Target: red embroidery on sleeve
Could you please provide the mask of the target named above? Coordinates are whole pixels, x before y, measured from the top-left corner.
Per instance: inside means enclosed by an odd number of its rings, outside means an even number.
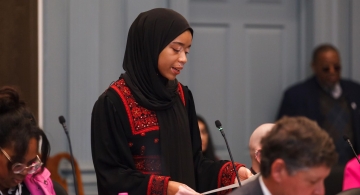
[[[152,175],[151,174],[150,179],[148,184],[147,195],[162,195],[167,194],[167,188],[170,177],[154,175]]]
[[[236,176],[236,174],[233,169],[232,163],[230,162],[228,162],[224,164],[220,170],[218,177],[218,188],[234,184]],[[216,194],[220,195],[224,195],[227,194],[233,190],[230,189],[228,190],[221,191]],[[241,169],[239,168],[245,165],[238,163],[235,162],[236,171],[237,170]]]

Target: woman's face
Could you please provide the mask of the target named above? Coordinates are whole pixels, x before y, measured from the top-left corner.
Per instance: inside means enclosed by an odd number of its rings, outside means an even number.
[[[8,189],[9,188],[14,187],[19,183],[21,183],[24,179],[26,175],[26,173],[22,174],[14,174],[13,171],[8,169],[8,165],[9,161],[4,154],[0,151],[0,190]],[[16,163],[22,163],[28,166],[37,159],[38,149],[38,142],[35,138],[31,138],[29,142],[28,149],[28,150],[24,157],[24,162],[14,162],[11,164]],[[14,149],[12,148],[3,148],[3,149],[10,157],[14,155]]]
[[[208,133],[206,129],[204,124],[200,121],[198,121],[198,125],[199,127],[200,133],[202,144],[202,152],[206,151],[208,143]]]
[[[185,56],[189,53],[192,42],[192,35],[189,30],[187,30],[177,37],[164,48],[159,55],[158,62],[158,67],[160,74],[169,80],[175,80],[177,75],[181,73],[180,72],[183,68],[185,64],[187,61],[187,56]]]

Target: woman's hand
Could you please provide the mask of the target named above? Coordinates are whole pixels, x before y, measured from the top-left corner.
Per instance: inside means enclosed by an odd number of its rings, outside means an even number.
[[[240,181],[243,181],[251,177],[252,175],[253,177],[253,175],[250,170],[245,167],[240,167],[239,171],[238,169],[238,174],[240,178]],[[233,183],[238,183],[237,178],[235,178],[235,182]]]
[[[182,183],[177,182],[173,181],[169,181],[167,190],[167,194],[170,195],[200,195],[200,194],[193,190],[193,189]]]

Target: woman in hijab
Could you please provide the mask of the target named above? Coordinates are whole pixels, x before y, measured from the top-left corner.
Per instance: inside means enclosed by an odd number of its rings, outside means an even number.
[[[97,177],[98,189],[99,194],[105,195],[110,194],[114,195],[120,192],[127,192],[131,194],[199,194],[194,191],[202,192],[235,183],[235,174],[230,163],[226,161],[215,162],[203,157],[201,150],[201,142],[193,98],[191,91],[176,80],[176,76],[180,73],[187,61],[187,55],[191,47],[193,31],[184,17],[173,10],[162,8],[157,8],[141,13],[134,21],[129,30],[123,65],[125,73],[104,92],[95,103],[92,114],[91,136],[92,156]],[[248,178],[252,173],[241,164],[235,164],[242,180]]]

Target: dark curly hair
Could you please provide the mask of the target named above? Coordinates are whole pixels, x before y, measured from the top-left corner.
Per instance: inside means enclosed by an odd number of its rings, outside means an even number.
[[[48,140],[44,132],[38,126],[32,113],[26,106],[24,102],[20,100],[19,94],[14,88],[8,87],[4,87],[0,89],[0,148],[10,147],[14,147],[15,154],[11,156],[12,162],[23,162],[27,151],[30,139],[35,138],[39,142],[41,139],[41,159],[43,163],[42,171],[45,166],[46,166],[46,162],[50,152],[50,145]],[[9,170],[11,166],[11,163],[9,163]]]
[[[334,165],[337,161],[338,156],[335,150],[335,146],[332,139],[325,130],[321,129],[316,122],[304,117],[287,117],[285,116],[276,122],[274,127],[261,141],[262,147],[260,169],[262,174],[265,178],[269,176],[271,172],[271,164],[277,159],[281,159],[285,161],[286,167],[290,174],[301,169],[325,165],[325,166],[330,167]]]

